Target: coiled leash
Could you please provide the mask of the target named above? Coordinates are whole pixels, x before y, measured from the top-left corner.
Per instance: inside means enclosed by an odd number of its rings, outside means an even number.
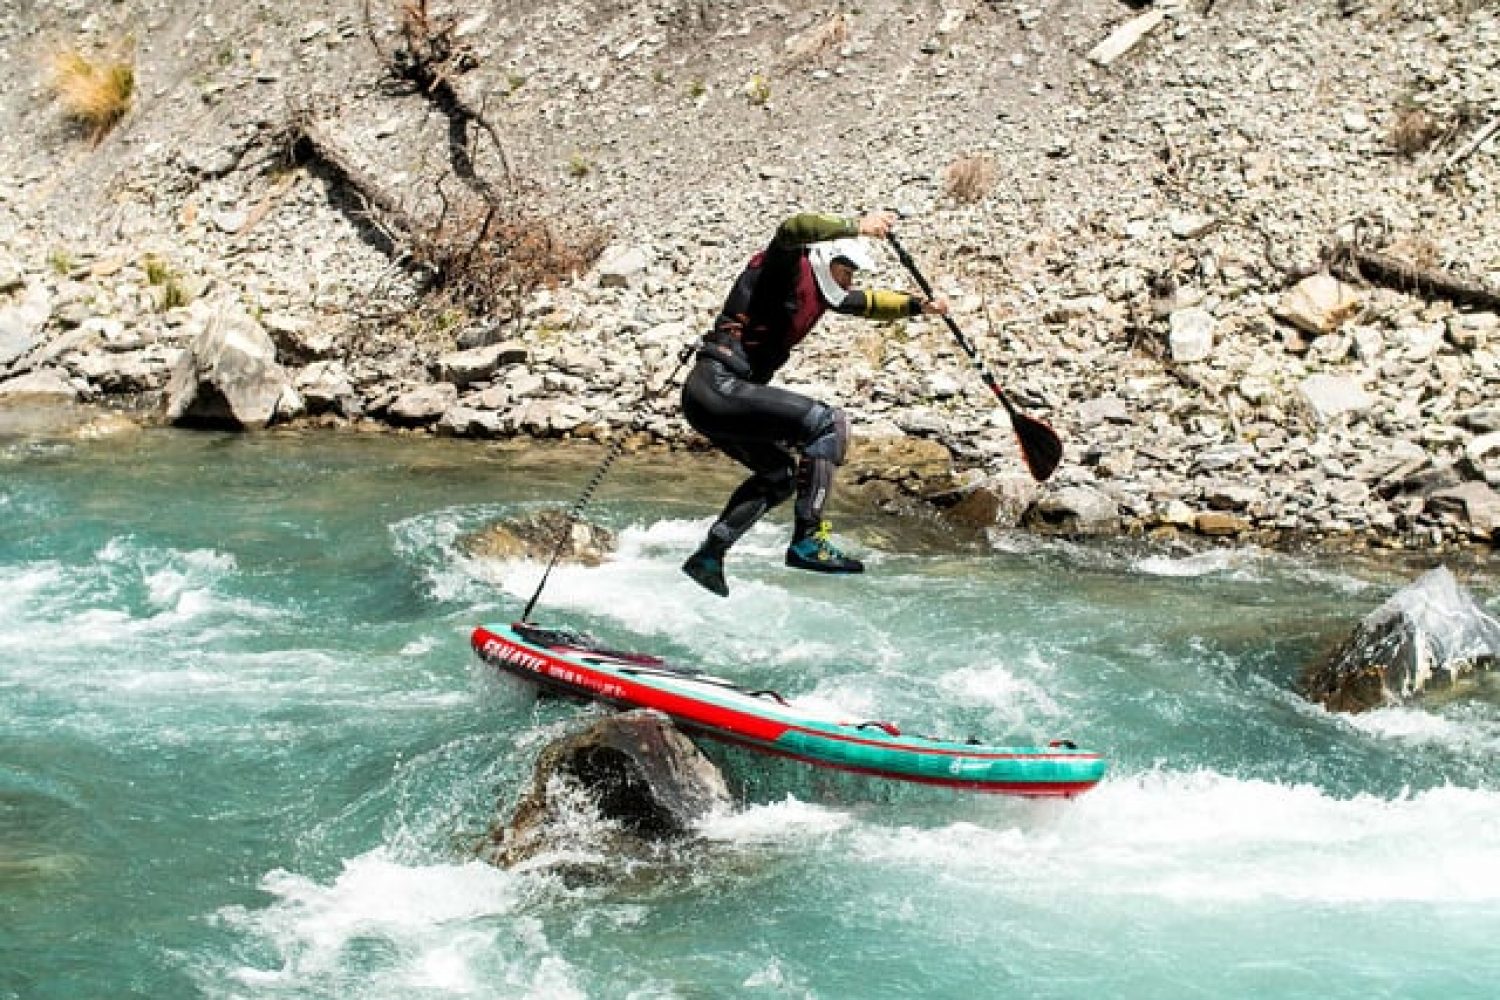
[[[697,353],[700,344],[695,341],[684,346],[680,353],[677,365],[657,389],[652,390],[650,378],[646,379],[646,387],[635,406],[630,426],[611,443],[604,458],[577,499],[565,513],[565,521],[542,578],[520,617],[522,622],[529,622],[533,610],[570,536],[570,529],[577,521],[605,477],[610,467],[623,451],[627,439],[631,433],[643,429],[643,411],[646,405],[655,400],[663,388],[675,384],[678,375],[687,361]]]

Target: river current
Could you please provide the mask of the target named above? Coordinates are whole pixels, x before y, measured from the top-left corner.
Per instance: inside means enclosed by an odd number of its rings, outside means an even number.
[[[1025,744],[1064,736],[1107,755],[1112,771],[1096,789],[1071,801],[1029,801],[878,782],[709,745],[739,803],[653,865],[592,858],[597,877],[580,880],[539,865],[503,871],[474,859],[477,839],[518,800],[540,748],[601,710],[548,699],[478,663],[467,644],[473,625],[514,619],[541,577],[541,564],[473,559],[459,540],[492,521],[572,502],[599,454],[386,436],[153,432],[95,442],[0,437],[0,998],[821,998],[1491,998],[1500,977],[1500,697],[1486,688],[1469,697],[1348,717],[1326,713],[1293,693],[1297,670],[1418,573],[1411,568],[1232,547],[1196,552],[1003,536],[933,545],[927,535],[845,516],[835,529],[870,566],[863,578],[831,579],[784,568],[785,512],[760,525],[730,557],[728,601],[700,591],[678,571],[734,480],[714,458],[624,458],[586,513],[619,534],[619,551],[600,567],[559,566],[533,616],[799,698],[922,732]],[[1500,582],[1483,571],[1460,576],[1491,614],[1500,612]]]

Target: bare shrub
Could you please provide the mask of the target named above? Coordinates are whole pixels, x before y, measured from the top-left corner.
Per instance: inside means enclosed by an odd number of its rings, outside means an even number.
[[[50,87],[61,102],[67,116],[87,129],[91,141],[97,144],[129,110],[135,89],[135,72],[133,62],[127,57],[117,54],[106,54],[92,58],[74,47],[54,54],[50,60]]]
[[[527,297],[542,287],[553,287],[587,269],[604,249],[605,234],[593,227],[470,200],[445,212],[438,223],[411,241],[412,260],[433,275],[434,284],[446,299],[473,315],[495,316],[503,321],[517,318]]]
[[[962,157],[950,164],[945,173],[945,193],[956,201],[963,203],[974,203],[984,198],[994,187],[996,176],[996,166],[989,157],[981,155],[969,155]]]
[[[378,181],[318,131],[307,117],[293,123],[293,134],[303,148],[331,168],[370,208],[369,216],[389,238],[393,248],[428,277],[435,295],[423,308],[443,334],[470,316],[509,322],[519,317],[525,299],[542,287],[553,286],[590,266],[604,248],[604,234],[594,227],[547,213],[537,189],[512,173],[497,127],[453,84],[457,77],[478,66],[477,56],[461,42],[453,15],[436,13],[429,0],[395,0],[397,38],[390,42],[377,34],[367,0],[365,10],[367,32],[383,62],[388,80],[402,91],[422,95],[449,119],[451,174],[464,186],[453,196],[437,181],[441,206],[436,221],[412,214],[395,193],[383,190]],[[486,176],[478,159],[476,142],[487,137],[499,161],[500,177]],[[580,153],[568,163],[572,177],[585,176],[593,167]],[[518,88],[525,80],[512,77],[508,88]]]
[[[427,0],[402,0],[397,5],[398,31],[401,43],[386,58],[398,77],[403,77],[420,87],[431,88],[439,81],[467,71],[478,65],[478,60],[472,51],[457,40],[457,21],[450,17],[439,17],[430,12]]]

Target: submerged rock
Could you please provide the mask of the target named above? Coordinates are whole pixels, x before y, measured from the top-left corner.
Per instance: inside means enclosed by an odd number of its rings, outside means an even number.
[[[580,563],[587,566],[597,566],[616,549],[617,542],[612,532],[600,526],[574,520],[561,510],[544,510],[531,515],[494,524],[469,535],[460,542],[461,548],[471,556],[504,560],[519,559],[548,560],[559,543],[564,543],[558,561]]]
[[[603,863],[651,856],[659,845],[688,838],[697,820],[732,803],[723,775],[667,717],[655,711],[639,710],[603,718],[584,730],[548,744],[538,760],[531,789],[518,806],[509,823],[492,831],[480,855],[492,863],[509,866],[547,854],[555,854],[561,862],[575,866],[587,858]]]
[[[1299,683],[1303,695],[1332,711],[1358,712],[1451,688],[1463,680],[1500,665],[1500,623],[1483,610],[1445,567],[1436,568],[1401,590],[1363,620],[1351,636],[1327,659],[1307,666]]]
[[[63,405],[77,402],[79,395],[76,388],[61,373],[51,370],[42,370],[21,375],[0,381],[0,405]]]

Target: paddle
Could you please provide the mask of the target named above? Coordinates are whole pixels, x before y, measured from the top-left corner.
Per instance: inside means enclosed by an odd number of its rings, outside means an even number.
[[[949,329],[975,366],[992,392],[1006,410],[1018,439],[1024,460],[1030,472],[1037,481],[1044,481],[1054,472],[1061,460],[1063,449],[1059,436],[1045,423],[1020,411],[1009,399],[952,317],[945,314],[943,318]],[[935,297],[932,288],[894,233],[887,233],[887,239],[903,264],[929,299]]]

